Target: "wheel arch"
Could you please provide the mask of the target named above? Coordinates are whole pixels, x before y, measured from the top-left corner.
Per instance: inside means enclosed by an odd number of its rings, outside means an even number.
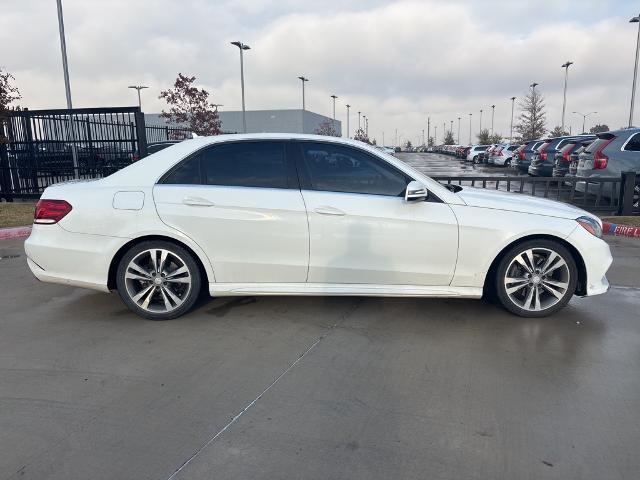
[[[193,257],[199,269],[201,275],[203,288],[208,288],[208,283],[215,281],[210,277],[202,259],[194,249],[184,242],[172,237],[158,234],[140,236],[131,240],[120,247],[113,257],[109,265],[107,286],[111,290],[116,290],[116,275],[119,262],[129,249],[138,244],[143,242],[157,240],[169,242],[181,247],[188,251]]]
[[[515,240],[503,247],[493,260],[485,277],[483,288],[486,296],[492,287],[493,281],[495,277],[497,268],[501,260],[510,249],[520,244],[531,240],[540,239],[548,240],[556,242],[566,248],[571,254],[576,264],[578,271],[578,281],[576,287],[575,294],[582,295],[586,295],[587,276],[585,264],[581,254],[571,243],[557,236],[545,234],[535,234],[522,237]]]

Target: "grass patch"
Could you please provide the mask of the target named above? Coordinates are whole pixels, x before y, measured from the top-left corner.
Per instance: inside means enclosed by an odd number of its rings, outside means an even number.
[[[620,225],[625,225],[629,226],[640,227],[640,216],[607,216],[605,217],[601,217],[602,221],[605,222],[612,223]]]
[[[0,228],[24,226],[32,225],[35,205],[34,203],[27,203],[18,202],[14,203],[0,203]]]

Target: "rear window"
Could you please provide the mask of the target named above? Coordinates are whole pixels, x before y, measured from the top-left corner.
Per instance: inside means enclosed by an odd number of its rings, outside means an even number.
[[[513,151],[517,149],[518,148],[520,147],[516,145],[512,145],[514,146],[509,146],[507,150],[509,151]]]
[[[475,150],[482,151],[483,151],[487,150],[488,146],[478,146],[480,147],[475,147]]]
[[[610,140],[602,138],[599,138],[595,140],[585,149],[586,154],[587,153],[592,153],[596,151],[600,146],[608,142]]]
[[[569,143],[565,145],[559,150],[563,153],[566,153],[572,150],[576,144],[577,143]]]
[[[544,142],[539,145],[539,146],[534,149],[539,152],[546,148],[550,145],[550,142]]]

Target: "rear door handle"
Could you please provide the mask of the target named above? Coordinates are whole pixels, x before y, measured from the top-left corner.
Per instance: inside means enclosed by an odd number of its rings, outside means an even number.
[[[204,198],[200,197],[198,197],[186,196],[185,198],[184,196],[182,203],[186,205],[193,206],[214,206],[214,203]]]
[[[323,206],[321,207],[317,207],[314,211],[319,214],[326,215],[342,216],[346,215],[346,213],[336,208],[327,206]]]

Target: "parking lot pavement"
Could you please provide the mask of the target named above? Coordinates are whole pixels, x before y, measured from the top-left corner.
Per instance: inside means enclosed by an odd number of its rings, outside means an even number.
[[[445,155],[437,153],[396,153],[395,156],[425,174],[431,176],[518,176],[522,174],[516,169],[484,164],[477,165],[452,156]]]
[[[570,306],[552,318],[532,320],[517,318],[485,302],[465,300],[269,297],[206,300],[185,318],[166,322],[144,321],[128,312],[117,296],[39,283],[28,272],[20,240],[0,241],[0,478],[41,479],[203,479],[273,478],[425,479],[537,478],[636,479],[640,464],[636,449],[640,441],[640,355],[638,239],[613,239],[615,263],[610,276],[615,286],[605,296],[572,300]]]

